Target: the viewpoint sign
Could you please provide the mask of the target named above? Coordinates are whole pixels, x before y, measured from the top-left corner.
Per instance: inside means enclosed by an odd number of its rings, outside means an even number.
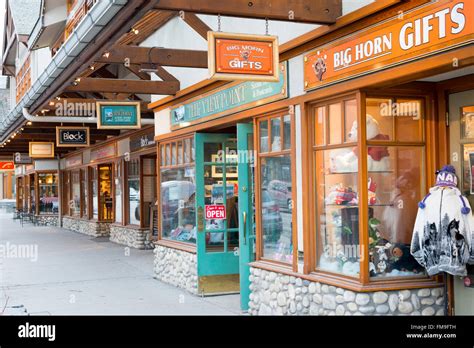
[[[57,147],[85,147],[89,146],[90,142],[90,134],[89,127],[56,127],[56,143]]]
[[[97,129],[137,129],[141,128],[141,119],[140,102],[96,102],[97,120]]]
[[[279,82],[274,82],[252,81],[229,83],[217,89],[191,99],[171,109],[171,129],[177,129],[225,116],[251,108],[257,105],[262,105],[287,98],[288,94],[287,77],[287,63],[281,63],[279,69]]]
[[[30,142],[29,145],[29,156],[32,158],[54,158],[54,143],[52,142]]]
[[[279,81],[279,58],[278,39],[276,36],[262,35],[252,35],[216,32],[208,32],[208,63],[210,78],[222,80],[242,80],[265,81]]]
[[[34,163],[33,162],[32,158],[29,155],[29,154],[17,152],[18,153],[15,153],[13,157],[13,161],[15,165],[30,164]]]
[[[316,49],[304,57],[305,90],[314,89],[374,72],[406,62],[430,56],[438,52],[474,43],[474,1],[442,0],[437,2],[431,2],[407,13],[401,13],[397,16]]]

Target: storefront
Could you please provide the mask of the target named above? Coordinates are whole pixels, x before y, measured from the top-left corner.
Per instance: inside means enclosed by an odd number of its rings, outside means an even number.
[[[25,213],[31,214],[39,224],[58,226],[59,206],[59,185],[58,164],[58,160],[35,160],[33,164],[17,166],[15,170],[16,176],[16,209]]]
[[[156,151],[153,139],[153,128],[149,128],[107,141],[98,146],[85,149],[71,154],[62,161],[62,173],[63,191],[62,195],[63,217],[63,227],[95,237],[106,236],[112,241],[132,247],[142,249],[151,243],[151,234],[150,229],[151,211],[156,201]]]
[[[464,194],[470,194],[469,135],[463,135],[456,143],[455,130],[447,125],[446,111],[450,120],[457,113],[463,129],[468,127],[472,104],[473,34],[472,9],[468,3],[442,1],[405,9],[402,18],[392,10],[354,27],[352,34],[331,40],[318,40],[329,44],[293,49],[299,55],[288,57],[290,88],[288,94],[270,101],[261,100],[231,108],[231,95],[222,98],[222,90],[230,91],[249,82],[229,84],[196,97],[182,97],[152,104],[156,111],[159,172],[159,238],[155,251],[155,275],[159,279],[200,294],[240,291],[242,308],[253,314],[329,314],[444,315],[447,296],[449,300],[448,313],[473,297],[456,279],[446,295],[442,276],[428,277],[410,254],[410,244],[418,205],[434,182],[436,170],[453,159],[452,152],[460,154],[457,165],[462,166]]]
[[[10,200],[15,199],[16,195],[15,180],[14,164],[12,161],[0,160],[0,200]]]

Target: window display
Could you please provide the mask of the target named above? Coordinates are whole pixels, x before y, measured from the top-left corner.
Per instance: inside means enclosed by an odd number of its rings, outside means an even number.
[[[368,175],[378,185],[377,194],[377,204],[369,208],[369,250],[369,268],[370,276],[375,278],[388,277],[425,275],[423,270],[411,255],[409,251],[413,228],[415,222],[418,201],[424,196],[425,160],[423,136],[423,104],[421,100],[402,98],[367,98],[366,102],[367,144],[367,157]],[[380,141],[388,142],[392,146],[375,146]],[[409,146],[404,143],[410,142]]]
[[[419,199],[423,196],[425,163],[423,123],[423,104],[421,99],[395,98],[366,98],[366,113],[364,117],[367,146],[362,153],[367,153],[367,173],[359,173],[359,156],[361,152],[358,139],[358,126],[357,99],[343,98],[339,101],[314,107],[314,123],[315,127],[313,143],[315,170],[316,204],[316,231],[317,269],[359,278],[360,274],[361,251],[369,254],[369,273],[372,278],[403,276],[416,276],[422,274],[421,269],[409,252],[411,236]],[[359,227],[360,215],[366,213],[368,240],[360,240]],[[367,202],[359,202],[362,189]],[[361,180],[367,182],[359,188]],[[360,209],[366,207],[366,212]]]
[[[314,150],[316,193],[316,231],[320,231],[316,237],[317,262],[316,266],[319,270],[343,274],[347,276],[358,277],[360,272],[359,212],[358,167],[359,148],[357,144],[357,104],[355,99],[348,99],[315,108],[314,115],[316,128],[314,142]],[[370,204],[376,204],[376,183],[369,179],[368,186],[371,192]]]
[[[143,212],[142,227],[149,227],[150,223],[150,208],[154,206],[156,201],[156,156],[151,157],[142,157],[142,165],[143,171],[142,175],[143,185]],[[183,163],[183,150],[182,146],[178,146],[178,163],[181,164]]]
[[[99,190],[98,181],[98,172],[97,167],[92,167],[90,172],[91,174],[91,178],[92,198],[92,218],[96,220],[100,219],[99,218],[99,213],[98,194]]]
[[[161,238],[166,240],[170,240],[191,243],[196,243],[197,234],[196,219],[196,208],[195,193],[196,189],[195,180],[194,149],[194,138],[187,138],[183,140],[184,146],[175,146],[176,150],[184,152],[180,155],[176,153],[178,164],[172,164],[171,157],[171,143],[160,144],[161,163],[160,170],[160,214]],[[153,169],[149,163],[146,173],[152,173]]]
[[[259,159],[260,171],[258,179],[260,183],[260,200],[259,205],[261,231],[262,257],[266,259],[293,264],[294,246],[293,229],[294,205],[292,191],[292,171],[291,148],[292,119],[290,115],[279,115],[259,121],[259,133],[260,147]],[[298,250],[298,261],[303,261],[303,250]]]
[[[127,164],[127,173],[128,201],[128,210],[129,224],[136,225],[140,225],[140,158],[130,160]]]
[[[86,168],[81,170],[81,181],[82,179],[81,187],[83,194],[82,207],[82,211],[81,216],[85,218],[89,218],[89,209],[88,211],[89,205],[89,188],[88,173],[88,169]]]
[[[39,200],[39,214],[57,214],[59,211],[58,186],[58,175],[53,173],[49,174],[41,173],[37,174],[38,178]]]
[[[74,216],[79,217],[81,213],[81,209],[80,205],[81,203],[81,190],[80,171],[74,171],[72,172],[71,173],[71,196],[70,203],[69,207],[70,207],[71,216]]]
[[[122,210],[122,169],[123,163],[124,162],[120,161],[116,163],[115,168],[115,206],[115,222],[120,223],[124,222],[123,221]]]
[[[103,220],[113,221],[114,217],[114,206],[112,194],[113,194],[112,187],[112,172],[113,168],[111,164],[107,164],[105,165],[99,165],[98,172],[99,170],[99,193],[100,213],[99,217]]]

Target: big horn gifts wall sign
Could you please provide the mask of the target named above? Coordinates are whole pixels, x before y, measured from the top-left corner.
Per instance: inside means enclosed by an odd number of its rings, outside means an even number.
[[[30,142],[29,145],[29,157],[34,158],[54,158],[54,143],[52,142]]]
[[[264,81],[275,82],[279,80],[279,55],[278,40],[277,36],[240,34],[217,32],[208,32],[208,62],[210,78],[220,80],[241,80]]]
[[[90,142],[90,134],[89,127],[56,127],[56,147],[85,147],[89,146]]]
[[[305,90],[311,90],[385,69],[407,62],[430,56],[443,51],[464,46],[471,45],[474,41],[474,1],[446,0],[442,0],[435,2],[430,2],[404,14],[399,15],[321,47],[305,55],[304,62]]]
[[[97,120],[97,129],[141,129],[141,117],[140,102],[96,102]]]

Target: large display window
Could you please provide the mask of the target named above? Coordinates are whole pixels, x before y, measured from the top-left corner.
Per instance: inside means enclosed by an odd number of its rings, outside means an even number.
[[[318,275],[335,274],[364,284],[383,280],[392,281],[399,279],[428,279],[422,269],[410,254],[410,243],[419,201],[424,197],[427,185],[426,181],[428,162],[426,147],[426,98],[400,95],[373,94],[369,92],[351,95],[314,104],[310,109],[313,176],[312,181],[314,203],[311,218],[312,235],[310,239],[316,247],[306,246],[310,250],[315,250],[311,268]]]
[[[54,173],[37,173],[38,183],[38,203],[39,201],[38,210],[38,214],[58,214],[59,212],[58,182],[58,174]]]
[[[285,264],[296,267],[297,262],[303,262],[303,249],[299,250],[295,230],[296,207],[293,188],[294,166],[292,139],[293,127],[293,116],[286,113],[278,113],[265,117],[259,118],[257,122],[257,144],[258,151],[257,162],[258,170],[256,178],[257,198],[256,215],[257,227],[260,237],[258,243],[257,258]]]
[[[197,231],[196,224],[196,204],[195,195],[196,191],[194,137],[188,137],[160,144],[159,149],[159,160],[160,168],[159,172],[160,188],[159,220],[160,222],[160,238],[164,240],[168,240],[195,244]]]

